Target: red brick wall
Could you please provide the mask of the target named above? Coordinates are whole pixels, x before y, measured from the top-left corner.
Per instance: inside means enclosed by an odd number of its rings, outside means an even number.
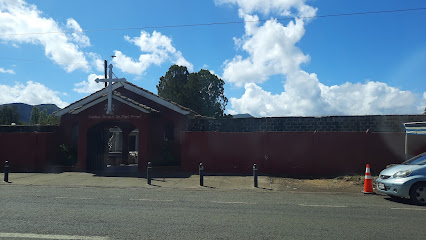
[[[22,133],[16,132],[14,133],[0,133],[0,169],[3,170],[4,163],[7,159],[9,163],[11,171],[44,171],[48,164],[54,160],[57,148],[56,142],[53,133],[21,132]]]
[[[198,171],[198,163],[203,162],[206,172],[215,173],[228,173],[251,174],[253,163],[259,164],[259,172],[267,174],[332,175],[337,174],[364,173],[367,162],[371,165],[373,173],[377,173],[389,164],[402,162],[405,158],[405,133],[374,133],[352,132],[262,132],[237,133],[205,132],[184,132],[182,135],[181,164],[184,169],[191,171]]]

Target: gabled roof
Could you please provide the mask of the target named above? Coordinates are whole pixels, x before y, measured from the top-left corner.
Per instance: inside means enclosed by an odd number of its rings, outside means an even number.
[[[114,99],[125,104],[138,110],[145,113],[158,112],[160,111],[158,111],[145,105],[134,100],[121,95],[119,92],[115,91],[113,93],[112,99]],[[109,98],[108,97],[105,93],[104,95],[97,99],[89,103],[76,108],[68,112],[71,114],[77,114],[99,103],[107,100]]]
[[[159,112],[158,110],[154,109],[136,101],[123,95],[119,92],[118,91],[114,91],[113,94],[114,94],[113,99],[115,99],[121,102],[131,106],[135,108],[142,110],[140,111],[153,112]]]
[[[170,109],[180,113],[184,115],[188,115],[191,114],[197,116],[201,116],[200,114],[196,112],[189,108],[183,106],[167,99],[161,97],[147,90],[140,87],[129,82],[123,82],[123,87],[126,89],[146,98],[155,102]]]
[[[157,95],[135,85],[131,83],[127,82],[116,82],[111,86],[113,91],[113,99],[119,101],[139,110],[146,113],[153,112],[159,112],[159,111],[136,101],[125,96],[116,91],[119,88],[123,87],[128,90],[136,94],[148,99],[183,115],[194,115],[199,116],[199,114],[190,109],[173,102],[165,99]],[[57,116],[61,116],[67,113],[76,114],[97,104],[107,99],[107,95],[108,89],[104,88],[86,97],[81,99],[54,113]]]

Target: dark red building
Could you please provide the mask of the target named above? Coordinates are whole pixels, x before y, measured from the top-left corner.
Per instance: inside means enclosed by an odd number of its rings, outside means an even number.
[[[137,162],[140,170],[146,167],[148,160],[155,165],[180,165],[180,144],[179,133],[186,130],[188,119],[198,115],[194,111],[162,98],[129,82],[117,82],[112,85],[112,100],[111,113],[106,113],[108,101],[108,87],[100,90],[60,110],[54,114],[61,117],[61,126],[58,133],[66,144],[75,146],[77,150],[77,159],[76,170],[90,171],[103,169],[111,157],[117,159],[108,149],[108,142],[111,138],[111,129],[121,129],[121,156],[118,157],[124,165],[129,163],[129,150],[137,150]]]

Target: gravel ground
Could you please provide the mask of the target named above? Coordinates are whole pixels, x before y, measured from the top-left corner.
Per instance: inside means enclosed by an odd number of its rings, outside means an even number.
[[[284,191],[296,191],[319,192],[359,192],[363,191],[364,183],[364,176],[339,176],[341,177],[329,178],[294,178],[272,177],[270,179],[273,190]]]
[[[101,175],[77,172],[64,172],[62,173],[14,173],[10,174],[10,183],[0,182],[0,186],[5,185],[26,185],[49,186],[57,186],[80,187],[88,186],[97,187],[118,187],[122,188],[135,187],[150,188],[154,187],[159,188],[187,188],[235,190],[249,190],[253,189],[253,176],[247,176],[206,175],[204,179],[204,187],[200,187],[199,179],[199,175],[193,174],[180,175],[176,173],[168,177],[164,177],[154,176],[151,186],[147,185],[147,181],[144,176],[123,176],[119,174]],[[363,191],[364,185],[364,176],[356,175],[354,176],[342,176],[331,178],[324,178],[318,177],[314,178],[308,177],[301,178],[287,177],[259,176],[259,181],[258,190],[292,191],[315,192],[349,192],[358,193]]]

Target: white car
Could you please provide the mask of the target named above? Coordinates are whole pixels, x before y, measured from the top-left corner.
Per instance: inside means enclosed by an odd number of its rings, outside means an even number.
[[[390,196],[393,197],[410,198],[413,203],[420,205],[426,205],[426,152],[425,152],[406,161],[401,164],[392,166],[382,171],[379,176],[376,183],[377,190]]]

